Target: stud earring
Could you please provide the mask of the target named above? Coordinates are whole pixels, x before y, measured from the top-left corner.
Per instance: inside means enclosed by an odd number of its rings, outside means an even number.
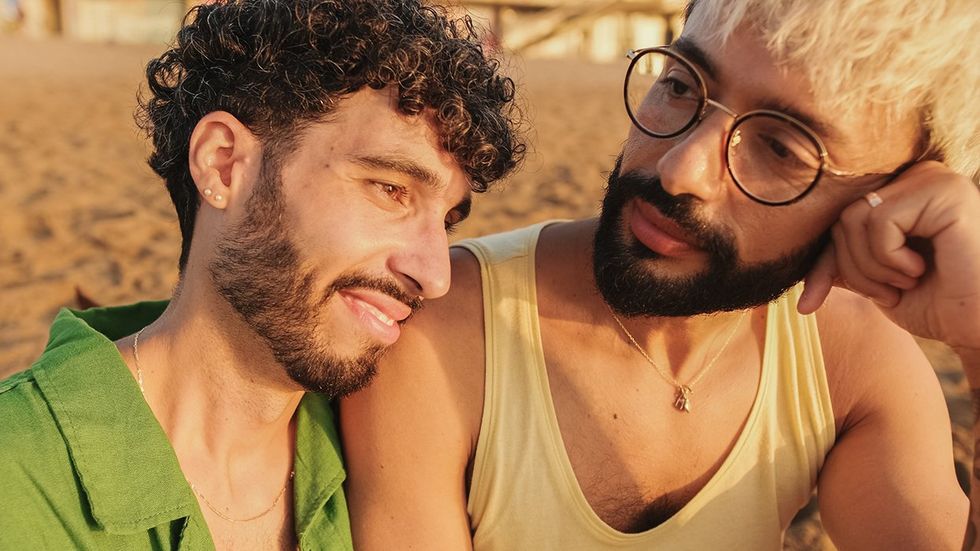
[[[219,194],[217,195],[215,195],[214,198],[216,201],[220,202],[223,200],[223,196]]]
[[[204,196],[209,197],[213,194],[213,190],[212,192],[211,188],[205,188],[203,191]]]

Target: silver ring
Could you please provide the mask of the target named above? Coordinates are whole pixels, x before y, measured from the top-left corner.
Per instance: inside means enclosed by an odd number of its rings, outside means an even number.
[[[884,202],[882,198],[875,192],[870,192],[863,196],[872,209],[880,205]]]

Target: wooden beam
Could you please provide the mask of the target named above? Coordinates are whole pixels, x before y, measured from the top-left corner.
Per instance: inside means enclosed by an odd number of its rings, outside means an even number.
[[[433,0],[438,4],[453,6],[501,7],[519,9],[540,9],[578,6],[585,7],[593,4],[595,0]],[[631,10],[674,13],[680,11],[685,4],[685,0],[620,0],[625,8]]]

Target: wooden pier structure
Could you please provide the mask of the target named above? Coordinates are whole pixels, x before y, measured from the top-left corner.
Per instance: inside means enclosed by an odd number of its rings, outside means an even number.
[[[467,11],[488,28],[493,40],[505,50],[527,57],[573,57],[606,62],[620,57],[627,49],[669,43],[681,28],[685,0],[444,0],[442,4]]]
[[[487,44],[524,57],[569,58],[608,61],[618,58],[629,48],[667,43],[679,32],[685,0],[432,0],[458,12],[468,12],[488,31]],[[104,42],[165,44],[173,37],[187,9],[204,0],[17,0],[23,12],[21,32],[30,35],[60,35],[79,40]]]

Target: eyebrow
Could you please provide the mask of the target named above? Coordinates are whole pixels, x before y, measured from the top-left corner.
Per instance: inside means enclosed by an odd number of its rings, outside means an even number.
[[[789,104],[782,100],[774,98],[764,98],[755,109],[766,109],[780,112],[796,119],[818,135],[821,140],[837,143],[844,143],[843,134],[833,125],[815,116]]]
[[[446,183],[441,183],[436,175],[432,171],[412,160],[401,156],[389,155],[366,155],[362,156],[349,156],[348,160],[353,163],[367,168],[385,170],[405,175],[429,187],[436,192],[441,192],[447,188]],[[452,208],[460,213],[460,221],[469,217],[472,209],[472,192],[468,189],[465,197]]]
[[[706,52],[690,38],[685,36],[680,36],[670,47],[676,50],[683,56],[697,65],[714,80],[718,80],[719,73],[717,66]]]
[[[394,172],[407,176],[431,188],[435,191],[443,191],[447,185],[440,182],[439,178],[432,171],[409,158],[393,155],[365,155],[363,156],[349,156],[348,161],[363,167]]]
[[[751,109],[765,109],[780,112],[796,119],[807,126],[823,140],[839,143],[845,142],[842,134],[835,126],[780,99],[774,98],[764,98]],[[707,53],[698,44],[688,37],[680,36],[671,46],[687,59],[700,67],[713,81],[720,81],[719,72],[715,63]]]

